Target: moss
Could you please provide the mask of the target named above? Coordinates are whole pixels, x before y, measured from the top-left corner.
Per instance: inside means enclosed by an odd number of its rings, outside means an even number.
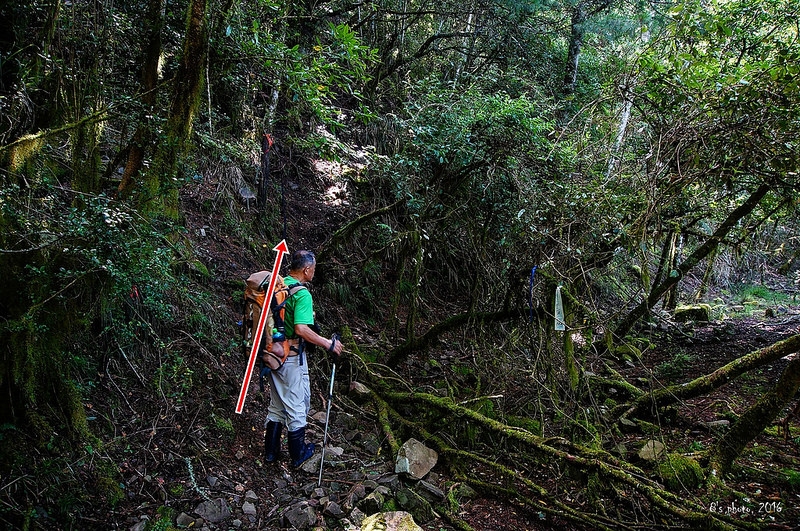
[[[640,349],[635,346],[631,344],[624,344],[614,348],[613,351],[617,358],[623,360],[632,361],[641,359],[642,353]]]
[[[543,432],[541,424],[538,420],[527,417],[511,416],[506,417],[506,423],[512,426],[524,429],[529,432],[535,435],[542,436]]]
[[[676,321],[680,322],[693,321],[707,322],[710,321],[711,313],[711,306],[708,304],[696,304],[694,305],[676,307],[674,314]]]
[[[696,460],[676,453],[670,453],[666,457],[657,467],[657,472],[667,489],[673,491],[677,491],[683,489],[691,489],[699,487],[704,482],[704,476],[702,468]]]
[[[638,419],[637,423],[640,430],[645,434],[656,434],[661,431],[660,427],[652,423]]]

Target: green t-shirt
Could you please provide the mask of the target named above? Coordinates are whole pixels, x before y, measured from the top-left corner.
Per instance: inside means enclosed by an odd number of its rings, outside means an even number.
[[[291,338],[295,338],[294,328],[295,324],[304,324],[310,326],[314,324],[314,319],[313,302],[311,294],[308,289],[301,289],[289,298],[285,307],[286,311],[284,316],[286,337]],[[286,276],[284,281],[287,286],[291,287],[299,284],[299,281],[290,276]]]

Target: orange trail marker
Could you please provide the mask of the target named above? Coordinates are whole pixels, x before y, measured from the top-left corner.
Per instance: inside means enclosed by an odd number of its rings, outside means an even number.
[[[266,292],[264,307],[261,312],[260,317],[253,338],[253,344],[249,358],[246,372],[239,395],[235,412],[241,414],[248,388],[263,335],[268,313],[270,310],[270,304],[283,257],[288,251],[286,241],[282,240],[273,250],[278,252],[271,275],[270,283]]]

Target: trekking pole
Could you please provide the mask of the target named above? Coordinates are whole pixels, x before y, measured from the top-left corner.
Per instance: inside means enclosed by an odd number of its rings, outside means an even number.
[[[322,477],[327,437],[333,394],[333,390],[336,366],[335,360],[332,366],[327,407],[326,418],[323,441],[320,464],[320,467],[318,481],[318,487],[321,486]],[[334,335],[334,340],[338,339],[338,335]]]

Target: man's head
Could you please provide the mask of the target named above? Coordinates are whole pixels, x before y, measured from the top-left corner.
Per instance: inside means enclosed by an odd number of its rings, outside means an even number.
[[[316,265],[316,260],[313,252],[306,250],[299,250],[292,253],[290,264],[290,273],[295,277],[299,279],[301,275],[306,279],[302,281],[309,281],[313,279]]]

